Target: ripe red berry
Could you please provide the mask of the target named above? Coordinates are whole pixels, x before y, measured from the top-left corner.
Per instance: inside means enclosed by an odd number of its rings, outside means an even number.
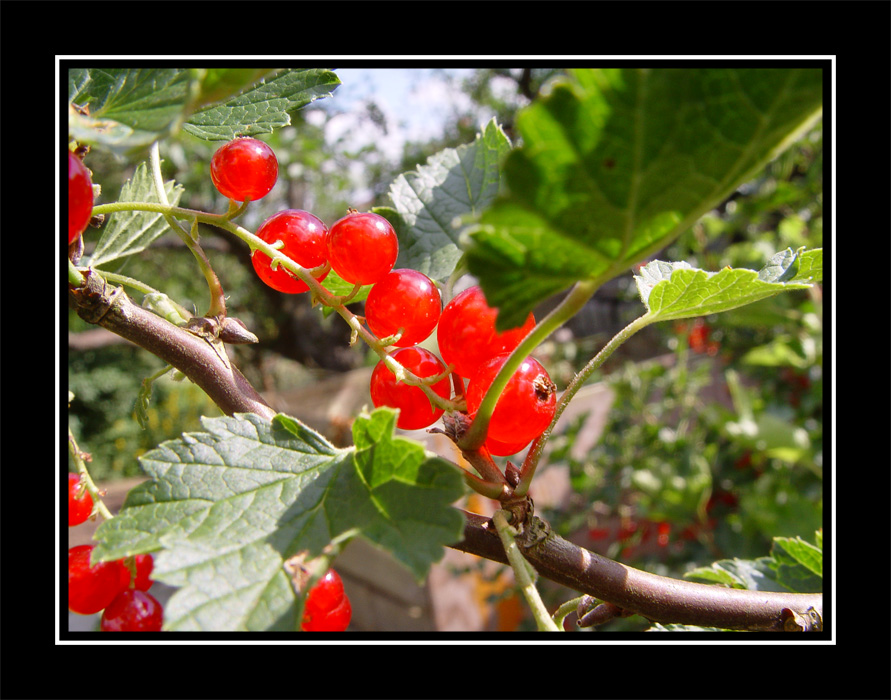
[[[105,631],[161,631],[163,620],[163,605],[150,594],[138,589],[128,589],[119,593],[104,610],[100,623],[100,630]]]
[[[121,561],[102,562],[90,567],[90,557],[94,545],[79,545],[68,550],[68,590],[69,610],[84,615],[94,614],[107,607],[122,589]]]
[[[68,168],[68,178],[69,246],[87,227],[90,220],[94,201],[92,185],[90,174],[80,158],[69,151]]]
[[[68,513],[69,527],[76,526],[86,521],[92,513],[93,503],[92,497],[88,491],[84,490],[80,497],[77,497],[81,489],[81,479],[79,475],[74,473],[68,473]]]
[[[400,332],[402,337],[393,345],[399,347],[408,347],[420,343],[432,333],[441,315],[441,297],[438,289],[431,279],[422,273],[411,269],[398,269],[392,271],[371,288],[365,304],[365,315],[369,328],[378,338],[382,339]]]
[[[134,577],[130,569],[126,564],[126,560],[122,560],[121,573],[122,578],[121,581],[122,589],[126,589],[131,588],[131,578],[132,580],[132,588],[144,591],[148,591],[154,582],[150,577],[153,567],[153,558],[151,554],[140,554],[134,556],[134,563],[136,572]]]
[[[326,238],[328,231],[323,222],[310,213],[302,210],[288,209],[274,214],[261,225],[256,235],[267,243],[272,244],[280,240],[284,244],[279,250],[305,268],[310,269],[323,265],[327,260]],[[251,257],[253,266],[261,280],[272,288],[285,293],[301,293],[310,290],[305,282],[293,276],[281,265],[272,270],[270,257],[258,250],[254,250]],[[327,275],[327,271],[315,278],[321,282]]]
[[[551,422],[556,410],[556,389],[544,367],[535,358],[527,357],[508,382],[497,402],[488,427],[488,436],[492,439],[512,446],[524,441],[528,442],[540,435]],[[468,412],[471,416],[475,414],[483,398],[498,372],[509,357],[509,353],[496,356],[482,365],[469,381],[466,394]]]
[[[350,602],[344,591],[341,577],[331,568],[313,587],[309,592],[305,601],[303,621],[301,625],[302,631],[343,631],[348,627],[351,617],[351,607]]]
[[[240,202],[247,200],[256,201],[269,193],[277,181],[278,171],[278,161],[272,149],[264,142],[251,138],[237,138],[220,147],[212,157],[210,167],[212,182],[224,197]]]
[[[529,444],[529,440],[516,441],[511,443],[504,443],[487,436],[484,445],[490,453],[495,456],[508,456],[513,455],[521,451]]]
[[[370,382],[370,391],[373,404],[377,407],[386,406],[399,409],[399,414],[396,425],[401,429],[412,430],[425,428],[433,424],[443,414],[443,409],[432,405],[431,401],[421,388],[397,381],[395,376],[381,360],[373,371]],[[445,367],[436,355],[421,347],[399,348],[391,354],[402,366],[420,378],[437,376],[445,371]],[[447,376],[432,386],[434,392],[445,399],[450,398],[451,384]]]
[[[456,295],[444,308],[438,325],[437,336],[441,356],[446,365],[451,365],[458,375],[468,378],[473,375],[482,364],[496,355],[513,351],[535,326],[535,320],[531,312],[521,327],[500,333],[494,328],[498,310],[489,306],[480,287],[474,286]]]
[[[384,217],[370,212],[362,213],[353,211],[331,226],[327,240],[328,258],[333,268],[341,278],[350,283],[364,285],[377,283],[392,270],[398,256],[398,239],[392,225]]]

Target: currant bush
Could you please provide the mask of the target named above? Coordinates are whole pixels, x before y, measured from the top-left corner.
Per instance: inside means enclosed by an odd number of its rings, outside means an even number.
[[[161,631],[163,620],[163,607],[160,602],[147,592],[137,589],[128,589],[119,593],[104,610],[100,622],[100,630],[105,631]]]
[[[392,225],[383,217],[372,212],[362,213],[351,211],[348,215],[335,222],[330,228],[327,240],[328,258],[333,268],[341,278],[350,283],[366,285],[378,283],[393,269],[398,255],[398,239]]]
[[[91,495],[86,490],[78,497],[81,487],[81,479],[79,475],[74,473],[68,473],[68,517],[69,527],[80,525],[88,519],[92,512],[93,506],[93,501]]]
[[[100,562],[92,566],[89,561],[94,545],[78,545],[68,550],[68,593],[69,611],[85,615],[94,614],[106,608],[122,589],[122,561]]]
[[[68,201],[69,245],[80,236],[89,224],[94,201],[92,184],[90,174],[80,158],[69,151],[68,156]]]
[[[520,443],[526,444],[540,435],[550,423],[556,411],[556,389],[544,367],[535,358],[527,357],[508,382],[497,402],[488,426],[488,437],[495,441],[511,447]],[[467,406],[469,414],[473,417],[498,372],[511,354],[506,353],[494,357],[482,365],[469,381],[467,388]]]
[[[397,427],[408,430],[422,429],[432,425],[444,412],[442,408],[433,406],[430,400],[421,388],[397,381],[395,376],[382,360],[376,366],[372,373],[370,384],[371,400],[376,407],[386,406],[399,409]],[[424,348],[415,346],[407,348],[399,348],[390,355],[405,368],[420,378],[434,377],[445,372],[445,366],[435,354]],[[446,400],[450,397],[451,383],[447,376],[431,386],[434,392]]]
[[[496,355],[513,351],[535,326],[534,316],[530,313],[521,327],[500,333],[496,331],[495,324],[498,310],[489,306],[480,287],[474,286],[456,295],[444,308],[438,325],[437,336],[441,356],[446,365],[452,365],[456,374],[469,379],[483,363]]]
[[[302,631],[344,631],[348,627],[351,617],[351,604],[344,590],[342,580],[335,570],[330,569],[313,587],[309,592],[305,602],[303,620],[301,625]]]
[[[311,213],[302,210],[288,209],[274,214],[261,225],[255,234],[270,245],[280,240],[283,244],[280,251],[308,270],[323,265],[327,262],[326,241],[328,230],[324,223]],[[281,292],[294,294],[309,291],[308,284],[293,276],[282,266],[272,269],[271,258],[259,250],[254,250],[251,256],[253,267],[262,281],[272,288]],[[321,282],[328,274],[327,270],[315,278]]]
[[[431,335],[439,320],[442,310],[441,297],[438,289],[431,279],[422,273],[411,269],[400,269],[392,271],[372,287],[365,304],[365,317],[371,331],[381,339],[401,333],[400,339],[392,344],[398,347],[408,347],[418,344]]]
[[[222,195],[238,202],[259,200],[271,191],[277,180],[278,174],[278,161],[272,149],[264,142],[251,138],[237,138],[220,147],[212,157],[210,167],[211,178],[215,186]]]

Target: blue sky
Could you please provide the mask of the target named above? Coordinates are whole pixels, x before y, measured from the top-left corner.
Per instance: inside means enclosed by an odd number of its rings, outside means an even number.
[[[342,83],[334,93],[331,106],[338,112],[349,113],[355,104],[372,98],[388,118],[391,132],[381,145],[387,149],[397,152],[405,139],[426,139],[441,133],[443,121],[449,117],[451,103],[464,96],[447,90],[445,85],[430,68],[362,68],[336,69]],[[469,73],[469,69],[449,71],[454,74]],[[341,128],[348,129],[347,125],[342,123]]]

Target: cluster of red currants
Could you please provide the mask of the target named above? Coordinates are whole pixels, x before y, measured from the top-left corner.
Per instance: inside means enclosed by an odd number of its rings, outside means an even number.
[[[393,269],[399,253],[398,237],[388,220],[377,214],[352,211],[329,228],[311,212],[290,209],[276,213],[260,225],[256,235],[308,270],[321,283],[332,268],[343,280],[356,285],[372,285],[365,303],[365,319],[370,331],[386,346],[395,347],[390,356],[403,367],[421,379],[440,378],[432,384],[432,391],[447,401],[453,395],[447,364],[455,375],[469,379],[466,389],[467,410],[472,419],[492,382],[510,354],[536,324],[531,313],[522,327],[500,333],[495,330],[496,309],[489,306],[479,286],[462,291],[443,308],[437,284],[416,269]],[[486,446],[494,455],[510,455],[520,451],[549,425],[556,408],[555,388],[543,366],[530,356],[510,379],[491,417]],[[274,186],[278,168],[273,152],[266,144],[252,139],[237,139],[221,147],[212,157],[211,176],[220,193],[236,201],[263,196]],[[409,430],[427,428],[442,416],[443,409],[433,404],[421,388],[400,382],[382,359],[372,372],[370,388],[373,405],[399,408],[398,427]],[[308,292],[308,285],[260,250],[253,251],[252,262],[260,280],[284,294]],[[420,344],[436,330],[441,359]]]
[[[147,592],[153,584],[150,575],[153,568],[152,554],[137,555],[128,560],[123,559],[91,565],[90,560],[94,545],[79,545],[68,549],[68,594],[69,610],[82,615],[90,615],[102,611],[100,626],[101,631],[160,631],[163,619],[163,608],[157,599]],[[68,473],[68,515],[69,527],[80,525],[90,517],[93,509],[93,499],[83,487],[78,474]]]

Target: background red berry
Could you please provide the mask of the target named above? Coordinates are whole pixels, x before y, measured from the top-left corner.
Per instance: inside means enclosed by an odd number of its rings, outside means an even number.
[[[326,238],[328,230],[322,221],[310,213],[302,210],[289,209],[277,213],[266,220],[257,231],[256,235],[266,242],[271,244],[281,240],[284,244],[280,251],[308,270],[323,265],[327,260]],[[308,291],[309,287],[301,280],[293,276],[281,265],[272,270],[270,257],[258,250],[254,250],[251,257],[254,269],[262,281],[272,288],[285,293],[300,293]],[[315,278],[321,281],[328,275],[327,271]]]
[[[341,278],[350,283],[364,285],[377,283],[392,270],[398,256],[398,239],[392,225],[383,217],[371,212],[364,213],[352,212],[331,226],[328,236],[328,258],[333,268]]]
[[[305,631],[343,631],[348,627],[351,617],[351,606],[348,598],[345,593],[341,579],[335,570],[330,569],[313,587],[309,592],[305,601],[303,621],[301,627]]]
[[[422,342],[432,333],[440,317],[442,308],[439,290],[430,278],[418,271],[410,269],[399,269],[392,271],[371,288],[365,304],[365,317],[371,331],[380,339],[402,332],[401,338],[394,345],[398,347],[408,347]]]
[[[400,413],[397,419],[397,427],[408,430],[422,429],[432,425],[443,414],[443,409],[432,405],[428,397],[421,388],[397,381],[395,376],[381,360],[373,371],[370,382],[370,391],[373,404],[377,407],[386,406],[399,409]],[[401,365],[419,377],[423,378],[437,376],[445,371],[445,367],[436,355],[426,349],[418,347],[399,348],[391,354]],[[445,377],[432,386],[434,392],[445,399],[450,398],[451,384],[449,377]]]
[[[100,630],[105,631],[161,631],[163,620],[163,608],[160,602],[147,592],[136,589],[128,589],[119,593],[104,610],[100,623]]]
[[[93,501],[89,492],[85,490],[80,498],[77,498],[77,494],[81,491],[81,479],[79,475],[74,473],[68,473],[68,515],[69,527],[76,526],[86,521],[92,512],[93,506]]]
[[[90,558],[94,545],[79,545],[68,550],[68,591],[69,609],[76,613],[87,615],[96,613],[106,608],[122,589],[121,561],[102,562],[90,567]]]
[[[218,149],[212,157],[210,167],[212,181],[221,194],[230,199],[240,202],[247,200],[256,201],[268,194],[276,183],[278,174],[278,164],[276,156],[270,147],[263,142],[252,138],[240,138],[229,142]]]
[[[92,185],[90,173],[79,158],[69,151],[68,168],[68,200],[69,246],[86,229],[89,223],[94,202]]]
[[[513,351],[535,326],[535,320],[531,312],[521,327],[500,333],[494,328],[498,310],[488,305],[482,290],[478,285],[457,294],[444,308],[438,325],[437,334],[440,354],[445,365],[452,365],[457,374],[469,379],[482,364],[496,355]]]
[[[556,411],[556,390],[543,366],[535,358],[527,357],[508,382],[497,402],[488,427],[488,436],[493,440],[511,445],[530,441],[540,435],[550,423]],[[509,357],[509,353],[496,356],[482,365],[469,381],[466,394],[468,413],[474,415],[498,372]]]

